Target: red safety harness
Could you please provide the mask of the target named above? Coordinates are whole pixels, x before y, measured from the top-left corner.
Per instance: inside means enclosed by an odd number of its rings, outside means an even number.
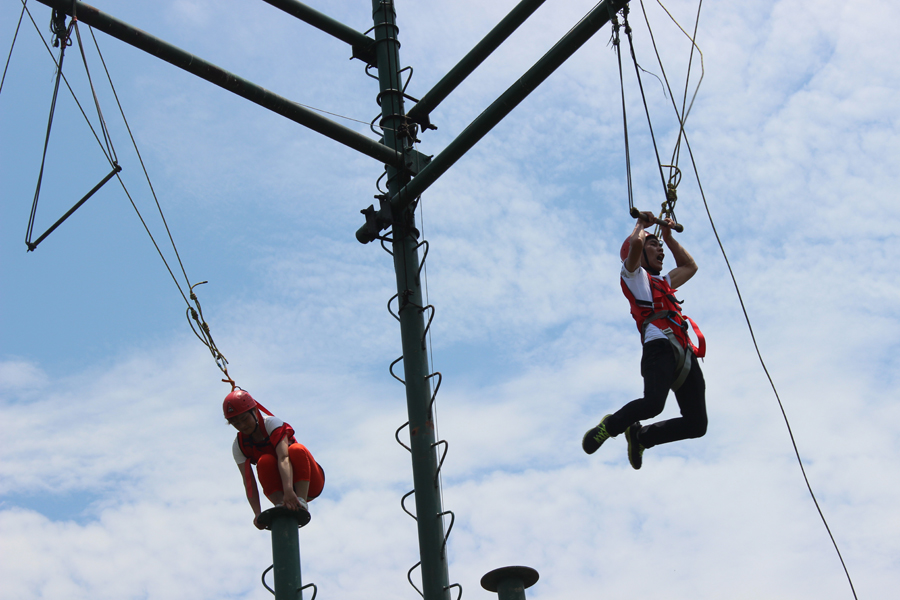
[[[276,456],[275,446],[283,437],[287,436],[288,442],[288,446],[296,442],[294,431],[290,425],[285,423],[279,428],[274,431],[272,435],[276,435],[277,439],[273,442],[270,435],[266,430],[264,420],[259,410],[270,416],[275,416],[261,405],[257,402],[256,413],[259,428],[266,437],[263,441],[255,442],[250,436],[246,436],[238,431],[237,436],[237,442],[242,453],[247,457],[249,462],[255,465],[261,456],[268,454]]]
[[[685,380],[691,368],[691,355],[701,358],[705,357],[706,347],[705,338],[696,323],[681,312],[681,302],[676,299],[674,294],[677,290],[673,289],[664,278],[656,277],[645,271],[652,291],[652,303],[637,301],[625,282],[621,280],[623,292],[630,302],[632,315],[636,322],[643,343],[647,326],[653,324],[665,334],[672,344],[677,360],[676,371],[678,375],[672,385],[672,390],[677,390]],[[698,339],[698,345],[695,346],[688,332],[689,323]]]

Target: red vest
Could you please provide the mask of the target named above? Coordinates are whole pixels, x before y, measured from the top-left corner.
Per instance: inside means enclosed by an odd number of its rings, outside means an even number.
[[[285,423],[270,434],[262,442],[254,442],[251,437],[238,432],[237,437],[238,444],[242,453],[247,457],[249,462],[256,465],[260,457],[266,454],[276,456],[275,447],[283,437],[287,437],[289,446],[297,441],[294,436],[294,431],[289,424]],[[265,434],[266,432],[264,422],[260,421],[259,426]]]
[[[652,292],[652,306],[639,306],[624,280],[620,280],[623,292],[630,302],[632,316],[635,320],[643,342],[646,325],[653,324],[664,332],[669,328],[684,350],[690,349],[696,357],[703,358],[705,354],[705,338],[694,321],[681,313],[681,304],[675,297],[676,290],[672,288],[664,278],[651,276],[649,272],[646,272]],[[688,334],[688,323],[692,327],[698,339],[699,348],[694,345]],[[649,317],[656,317],[649,321]]]

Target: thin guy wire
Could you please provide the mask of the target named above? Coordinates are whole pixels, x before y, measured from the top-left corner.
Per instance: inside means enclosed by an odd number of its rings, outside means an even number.
[[[705,70],[702,52],[696,42],[699,26],[699,20],[702,7],[702,0],[699,0],[698,5],[697,14],[694,26],[693,36],[688,36],[685,31],[660,0],[656,0],[660,5],[669,15],[672,20],[691,41],[691,50],[687,66],[680,122],[681,126],[677,143],[673,152],[672,164],[677,165],[680,158],[681,144],[681,140],[685,122],[692,108],[705,74]],[[693,55],[695,48],[700,55],[701,71],[701,75],[691,99],[690,105],[687,104],[687,100],[691,71],[693,63]]]
[[[109,155],[112,157],[114,163],[118,163],[118,161],[112,141],[104,118],[90,73],[85,53],[80,34],[80,29],[78,26],[78,21],[73,17],[74,28],[87,79],[90,87],[97,113],[100,126]]]
[[[613,13],[610,18],[613,23],[613,43],[616,51],[620,80],[620,87],[623,117],[623,126],[625,150],[627,191],[628,199],[629,211],[634,207],[633,196],[633,190],[630,155],[630,149],[628,133],[623,70],[621,56],[621,42],[619,33],[620,25],[616,17]]]
[[[680,115],[678,110],[671,87],[669,83],[658,49],[656,42],[643,1],[641,0],[640,3],[645,21],[647,25],[653,47],[661,70],[662,76],[679,123],[679,143],[684,131],[684,123],[687,117],[687,114]],[[687,34],[665,7],[657,0],[673,21],[692,43],[692,51],[696,47],[701,57],[701,69],[703,73],[703,60],[702,54],[691,36]],[[694,93],[691,103],[691,108],[699,90],[699,86],[703,77],[701,73],[701,78]],[[697,18],[699,23],[699,8]],[[685,95],[687,92],[687,83],[685,89]],[[678,143],[676,143],[676,152],[678,148]],[[677,169],[677,162],[674,162]]]
[[[47,153],[58,96],[59,87],[59,83],[62,76],[62,68],[64,60],[65,52],[71,32],[71,24],[64,34],[65,38],[59,39],[60,53],[60,57],[57,67],[54,90],[53,91],[47,126],[43,148],[42,157],[26,234],[26,244],[30,244],[39,200]]]
[[[793,448],[805,482],[811,497],[834,547],[842,566],[855,600],[857,595],[848,569],[822,510],[817,500],[807,475],[783,404],[781,400],[774,382],[766,366],[756,339],[740,290],[723,245],[715,226],[700,180],[697,167],[688,138],[685,132],[684,139],[691,161],[705,209],[715,237],[724,258],[738,298],[756,352],[762,367],[776,398],[789,434]]]
[[[62,78],[85,120],[111,167],[116,166],[112,159],[107,153],[89,118],[77,97],[73,89],[69,83],[65,73],[62,73]],[[59,66],[48,43],[43,37],[38,26],[27,7],[25,9],[34,27],[55,65],[58,70]]]
[[[148,172],[144,162],[116,91],[95,35],[92,28],[88,28],[92,37],[115,99],[124,123],[141,166],[150,190],[180,267],[186,283],[189,289],[191,286],[190,279],[187,274],[183,263],[168,225]],[[184,294],[179,285],[179,290],[187,303],[187,299]]]
[[[295,102],[296,105],[305,108],[340,118],[359,123],[366,125],[369,125],[369,122],[349,117],[336,113],[325,110],[301,103]],[[397,131],[392,128],[382,127],[380,128],[395,131]]]
[[[623,17],[626,35],[629,41],[629,48],[633,61],[643,104],[644,106],[651,137],[659,171],[663,191],[664,195],[667,189],[658,149],[653,130],[646,98],[640,74],[640,68],[637,61],[634,49],[632,32],[627,18],[628,10],[627,4],[623,9]]]

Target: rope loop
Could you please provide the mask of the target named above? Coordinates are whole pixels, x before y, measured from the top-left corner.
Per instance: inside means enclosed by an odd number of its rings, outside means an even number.
[[[197,337],[210,351],[218,367],[226,377],[222,381],[226,383],[230,383],[232,387],[232,391],[238,387],[229,374],[227,369],[228,361],[222,353],[218,349],[212,337],[210,327],[203,317],[202,310],[199,300],[193,289],[197,286],[208,283],[207,281],[202,281],[190,286],[190,299],[196,307],[188,305],[187,312],[188,321],[191,328]]]

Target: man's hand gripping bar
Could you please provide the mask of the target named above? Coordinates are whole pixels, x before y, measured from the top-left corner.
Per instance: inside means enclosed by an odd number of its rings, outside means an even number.
[[[659,225],[665,227],[669,226],[662,220],[654,216],[648,212],[641,212],[636,208],[632,207],[630,211],[631,216],[636,219],[641,219],[647,222],[648,216],[651,224]],[[681,233],[684,229],[683,225],[676,223],[670,228],[675,231]]]

